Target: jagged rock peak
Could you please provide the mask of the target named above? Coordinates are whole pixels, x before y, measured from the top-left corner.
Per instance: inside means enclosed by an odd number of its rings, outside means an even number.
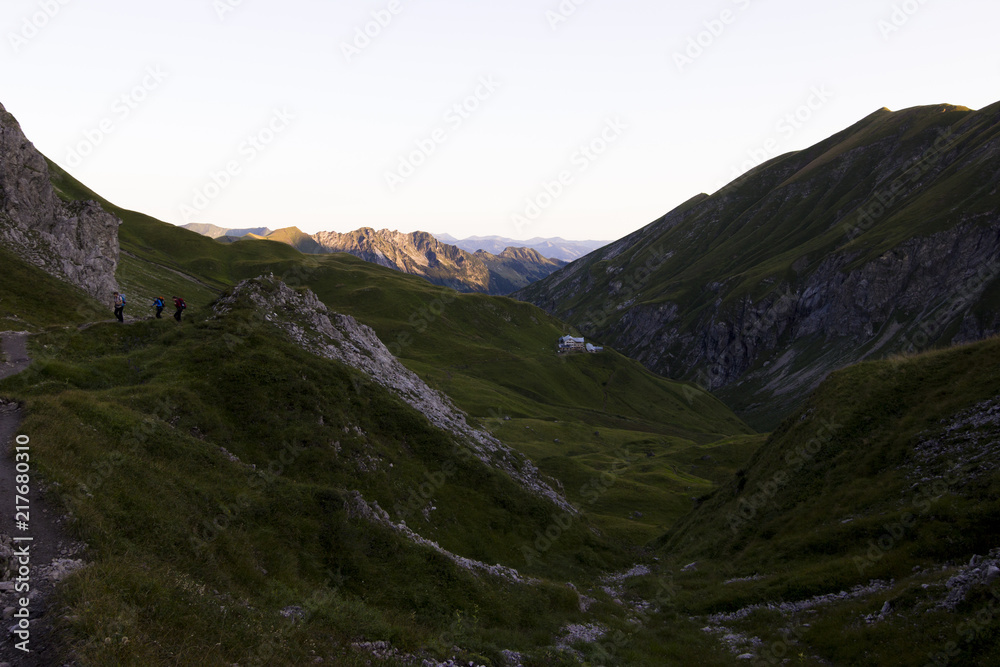
[[[119,256],[118,227],[121,223],[117,218],[107,213],[95,202],[64,202],[57,195],[51,183],[48,165],[44,157],[25,136],[17,120],[0,105],[0,242],[27,261],[60,278],[78,286],[97,299],[109,298],[118,287],[115,277]]]
[[[222,317],[236,307],[252,307],[258,315],[281,330],[296,344],[315,355],[340,362],[362,371],[427,417],[432,425],[451,434],[485,464],[503,471],[532,493],[547,498],[563,510],[575,513],[575,509],[564,496],[544,481],[533,463],[516,453],[489,433],[469,424],[465,414],[455,406],[447,396],[431,388],[393,356],[371,328],[357,322],[353,317],[330,311],[311,290],[296,291],[271,274],[241,282],[227,295],[219,299],[214,306],[215,317]]]

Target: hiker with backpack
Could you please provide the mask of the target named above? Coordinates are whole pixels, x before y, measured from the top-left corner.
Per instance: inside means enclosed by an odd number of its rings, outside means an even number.
[[[172,297],[176,310],[173,318],[180,323],[183,310],[187,308],[183,298],[177,297]]]
[[[153,305],[156,309],[156,313],[155,316],[157,319],[161,319],[161,314],[164,309],[165,305],[164,301],[162,297],[159,296],[154,299]]]
[[[115,291],[114,294],[114,312],[115,316],[120,323],[124,322],[123,312],[126,305],[126,300],[125,295]]]

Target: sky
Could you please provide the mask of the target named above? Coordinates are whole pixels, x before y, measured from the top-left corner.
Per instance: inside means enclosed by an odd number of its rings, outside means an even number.
[[[880,109],[947,103],[978,109],[1000,101],[1000,51],[995,47],[1000,5],[994,0],[843,0],[836,3],[783,0],[715,0],[699,3],[655,0],[174,0],[154,3],[119,0],[5,0],[0,11],[0,100],[42,152],[110,201],[175,224],[194,222],[233,228],[296,226],[309,233],[370,227],[452,234],[611,240],[639,229],[700,192],[711,192],[768,158],[817,143]]]

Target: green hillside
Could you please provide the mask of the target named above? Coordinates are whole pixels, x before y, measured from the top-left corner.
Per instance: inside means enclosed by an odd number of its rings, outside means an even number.
[[[697,508],[655,543],[663,558],[679,569],[696,560],[696,567],[678,577],[683,611],[703,618],[722,613],[714,622],[732,632],[762,638],[764,648],[792,637],[787,654],[807,656],[807,664],[924,665],[929,655],[947,654],[951,665],[992,665],[1000,646],[1000,571],[986,572],[1000,561],[1000,474],[995,462],[1000,444],[1000,338],[921,356],[858,365],[834,374],[767,441],[737,475],[704,498]],[[839,600],[816,602],[815,598],[844,591],[859,593]],[[791,603],[813,599],[810,611],[792,609]]]
[[[533,306],[506,298],[462,294],[344,255],[306,256],[282,243],[250,240],[224,244],[100,201],[122,220],[119,280],[129,297],[130,324],[109,323],[102,303],[68,316],[81,296],[14,259],[3,300],[3,329],[40,331],[28,341],[34,365],[0,384],[0,395],[21,401],[39,476],[56,511],[69,511],[72,536],[86,543],[89,566],[69,578],[59,591],[57,630],[59,655],[89,664],[303,664],[318,655],[335,664],[398,664],[399,655],[505,665],[504,651],[516,651],[524,665],[577,664],[576,654],[599,664],[662,665],[696,653],[710,664],[726,664],[725,654],[693,625],[648,614],[639,621],[605,589],[605,578],[647,560],[641,548],[690,509],[693,498],[710,491],[743,464],[762,442],[717,399],[659,377],[617,353],[560,357],[555,343],[568,327]],[[213,316],[211,304],[240,279],[271,273],[296,287],[313,289],[329,307],[370,325],[403,362],[505,442],[530,457],[582,511],[570,518],[478,460],[452,467],[462,445],[357,371],[303,352],[246,302],[222,317]],[[359,514],[358,494],[439,547],[418,543]],[[144,310],[154,295],[183,295],[191,305],[181,326]],[[53,169],[55,186],[65,199],[95,197],[71,176]],[[517,570],[514,579],[460,566],[457,557]],[[558,640],[574,627],[600,627],[601,641]],[[379,663],[370,650],[352,644],[387,641],[398,654]],[[657,589],[648,592],[649,605],[669,608]]]
[[[772,159],[710,196],[700,195],[640,230],[576,262],[516,294],[614,346],[664,376],[692,381],[711,389],[758,429],[771,430],[831,371],[865,359],[981,337],[1000,328],[995,295],[1000,276],[1000,239],[996,225],[1000,196],[995,184],[1000,171],[1000,108],[999,104],[977,111],[946,105],[891,112],[884,108],[815,146]]]
[[[295,287],[310,287],[332,310],[349,314],[373,328],[393,353],[432,386],[443,391],[473,417],[484,421],[502,440],[530,455],[543,471],[571,484],[598,476],[622,457],[623,448],[641,448],[644,465],[629,466],[616,490],[595,504],[602,526],[632,544],[650,539],[690,507],[691,498],[712,488],[713,465],[701,465],[697,475],[678,463],[687,450],[753,432],[715,398],[655,375],[613,351],[600,355],[562,357],[554,353],[557,339],[568,331],[563,323],[528,304],[501,297],[460,293],[344,254],[304,255],[280,242],[246,240],[226,245],[98,200],[123,220],[120,233],[123,255],[119,278],[137,306],[129,311],[138,316],[157,293],[168,298],[181,290],[194,312],[207,306],[227,284],[269,272]],[[81,197],[95,196],[64,172],[54,171],[58,191]],[[752,451],[756,438],[737,449]],[[570,497],[581,494],[570,485]]]

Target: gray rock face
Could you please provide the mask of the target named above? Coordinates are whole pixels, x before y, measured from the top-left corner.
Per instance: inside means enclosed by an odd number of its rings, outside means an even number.
[[[485,464],[503,471],[529,491],[550,500],[564,511],[577,513],[569,501],[543,480],[536,466],[485,431],[469,425],[464,414],[444,395],[432,389],[391,354],[372,329],[359,323],[352,317],[329,311],[312,291],[297,292],[275,277],[262,277],[241,282],[230,294],[216,302],[215,313],[221,316],[242,299],[248,299],[264,319],[282,330],[302,348],[324,358],[335,360],[362,371],[427,417],[432,425],[451,434]]]
[[[768,431],[831,372],[856,362],[985,338],[1000,332],[996,295],[1000,289],[1000,142],[1000,103],[977,112],[945,105],[894,112],[882,110],[814,147],[774,158],[711,196],[697,196],[655,222],[514,294],[574,323],[583,333],[616,347],[656,372],[712,390],[754,426]]]
[[[79,287],[95,298],[105,300],[117,289],[115,274],[119,257],[118,228],[120,221],[106,212],[95,202],[64,202],[57,195],[52,185],[46,160],[26,138],[16,120],[0,104],[0,242],[26,260],[55,276]]]

